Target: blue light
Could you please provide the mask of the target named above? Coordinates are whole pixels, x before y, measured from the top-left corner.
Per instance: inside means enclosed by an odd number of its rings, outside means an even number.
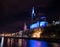
[[[41,41],[33,40],[29,40],[29,47],[47,47],[47,42]]]
[[[30,29],[36,28],[39,27],[39,22],[35,23],[31,25],[30,24]]]
[[[40,45],[41,45],[39,41],[35,40],[30,40],[29,42],[29,46],[32,47],[40,47]]]
[[[41,45],[43,46],[40,47],[47,47],[48,46],[47,42],[43,41],[42,41]]]
[[[46,17],[44,16],[42,16],[41,19],[46,19]]]
[[[41,27],[46,27],[47,26],[47,22],[45,21],[43,21],[39,22],[38,20],[38,22],[31,25],[30,24],[30,29]],[[39,24],[40,24],[40,25],[39,26]]]
[[[41,23],[40,21],[40,27],[46,27],[47,26],[47,22],[46,21],[42,21]]]

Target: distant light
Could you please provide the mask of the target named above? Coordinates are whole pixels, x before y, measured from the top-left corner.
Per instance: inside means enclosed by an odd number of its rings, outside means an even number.
[[[35,23],[31,25],[30,24],[30,29],[36,28],[39,27],[39,22]]]
[[[41,16],[42,21],[43,20],[46,20],[46,17],[45,16]]]
[[[42,31],[37,31],[33,33],[32,36],[34,38],[40,38],[41,36]]]
[[[40,21],[40,27],[46,27],[47,26],[47,22],[46,21],[42,21],[41,23]]]
[[[34,8],[33,6],[32,13],[33,15],[34,13]]]
[[[53,21],[53,23],[51,24],[55,25],[60,24],[60,21]]]
[[[56,37],[56,34],[54,34],[50,36],[53,38]]]
[[[34,10],[34,6],[33,5],[32,12],[32,20],[34,18],[35,14]]]
[[[30,24],[30,29],[41,27],[46,27],[47,26],[47,22],[45,21],[43,21],[39,22],[38,20],[38,22],[31,25]]]

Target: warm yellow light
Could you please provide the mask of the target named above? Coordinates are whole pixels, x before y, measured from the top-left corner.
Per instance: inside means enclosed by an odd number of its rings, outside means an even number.
[[[42,33],[41,29],[37,30],[35,30],[35,31],[32,35],[32,37],[36,38],[40,38],[41,37],[41,33]]]

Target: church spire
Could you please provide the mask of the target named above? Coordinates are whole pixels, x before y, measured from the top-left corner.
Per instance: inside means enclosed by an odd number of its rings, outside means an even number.
[[[33,5],[32,10],[32,19],[34,19],[35,13],[35,9]]]
[[[24,31],[27,30],[27,26],[25,22],[24,25]]]

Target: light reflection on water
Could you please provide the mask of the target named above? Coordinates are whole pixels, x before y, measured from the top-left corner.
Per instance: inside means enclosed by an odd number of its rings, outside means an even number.
[[[60,47],[60,43],[51,43],[52,47]]]
[[[29,40],[29,43],[30,47],[47,47],[48,43],[48,42],[41,41],[33,40]]]
[[[60,43],[56,43],[43,41],[34,40],[30,40],[22,39],[24,40],[20,39],[16,39],[10,38],[12,39],[6,39],[8,40],[4,42],[5,44],[5,46],[3,47],[7,46],[5,47],[60,47]],[[0,44],[1,46],[1,42]]]

